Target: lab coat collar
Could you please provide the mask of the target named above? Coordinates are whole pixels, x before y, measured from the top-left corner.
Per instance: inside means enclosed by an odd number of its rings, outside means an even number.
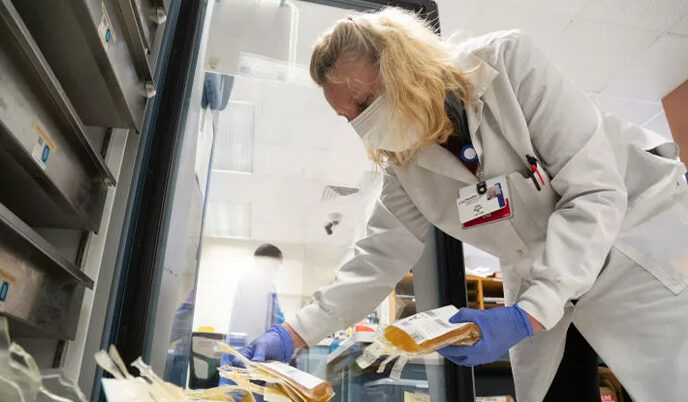
[[[479,57],[469,52],[463,51],[457,51],[454,58],[459,68],[463,73],[464,77],[470,84],[470,92],[471,100],[479,100],[485,93],[490,86],[495,77],[500,73]]]
[[[476,150],[479,160],[483,163],[483,150],[480,140],[476,134],[478,128],[482,122],[482,115],[484,104],[482,98],[490,87],[492,82],[499,73],[491,66],[480,58],[468,52],[459,52],[455,57],[456,62],[463,73],[470,86],[470,103],[465,107],[472,144]],[[416,155],[416,161],[419,166],[467,184],[477,183],[477,178],[452,153],[437,143],[419,150]]]
[[[478,178],[464,166],[457,157],[453,155],[450,151],[438,144],[433,144],[421,149],[416,155],[416,163],[421,167],[442,175],[449,177],[463,183],[469,184],[478,183]]]
[[[456,61],[464,75],[470,86],[469,90],[470,102],[466,107],[466,113],[471,140],[480,161],[483,162],[483,151],[480,139],[476,134],[478,129],[482,122],[483,110],[484,106],[483,97],[487,92],[496,76],[499,74],[497,70],[480,58],[468,52],[460,52],[456,57]]]

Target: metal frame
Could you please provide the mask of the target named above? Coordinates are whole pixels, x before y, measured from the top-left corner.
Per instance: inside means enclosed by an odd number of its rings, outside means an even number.
[[[135,2],[131,0],[115,0],[122,19],[123,25],[122,29],[127,38],[131,55],[135,62],[139,76],[147,82],[152,82],[153,74],[153,70],[157,60],[160,41],[163,34],[165,22],[160,22],[156,21],[152,24],[154,28],[146,26],[146,18],[153,21],[153,17],[149,15],[141,15],[140,11],[150,11],[154,8],[158,8],[167,15],[167,8],[163,2],[159,0],[147,0]],[[139,10],[135,7],[140,7],[143,9]]]
[[[154,313],[158,295],[157,283],[163,269],[162,265],[172,200],[170,196],[173,192],[187,107],[187,101],[192,82],[192,74],[196,61],[206,1],[191,2],[181,1],[172,44],[175,53],[175,62],[168,65],[162,85],[159,109],[149,130],[149,136],[145,144],[145,174],[140,175],[135,194],[137,214],[135,227],[131,228],[130,247],[125,261],[128,266],[124,278],[125,287],[122,296],[119,322],[114,341],[126,361],[133,361],[138,355],[148,359],[150,336],[148,329],[154,325],[155,320]]]
[[[108,334],[111,326],[112,308],[110,302],[120,290],[118,284],[119,277],[117,269],[118,257],[128,223],[127,218],[130,191],[132,184],[141,136],[126,129],[115,129],[110,150],[111,160],[117,160],[118,172],[118,186],[115,191],[113,202],[110,210],[105,212],[110,216],[109,226],[103,228],[105,240],[99,262],[98,278],[93,291],[93,301],[87,328],[83,351],[71,349],[72,345],[68,345],[65,369],[73,370],[80,388],[89,400],[93,395],[98,393],[94,390],[100,387],[100,378],[102,374],[93,357],[96,352],[102,349],[103,337]]]
[[[462,242],[443,232],[439,228],[435,228],[435,236],[437,265],[440,295],[440,305],[451,304],[459,308],[468,306],[465,268]],[[445,378],[447,390],[447,400],[460,402],[471,401],[475,400],[475,385],[473,368],[459,366],[445,359]]]
[[[163,270],[162,262],[169,223],[169,215],[177,170],[185,117],[188,106],[187,101],[198,51],[207,1],[193,1],[175,0],[170,5],[165,36],[157,65],[160,90],[148,112],[141,137],[129,201],[125,215],[125,225],[117,257],[113,290],[111,294],[101,348],[115,343],[125,361],[132,361],[140,355],[146,360],[150,342],[149,328],[153,327],[158,291],[155,287]],[[92,400],[104,399],[100,383],[102,370],[98,369],[94,381]]]
[[[393,6],[416,11],[421,13],[426,19],[434,19],[437,15],[437,3],[433,0],[300,0],[302,1],[321,4],[333,7],[348,9],[352,9],[362,11],[380,9],[386,6]]]

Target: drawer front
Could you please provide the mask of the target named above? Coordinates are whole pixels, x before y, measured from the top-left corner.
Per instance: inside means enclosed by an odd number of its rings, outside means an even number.
[[[139,73],[127,39],[127,32],[116,4],[111,0],[104,1],[96,0],[45,1],[41,0],[13,0],[14,5],[78,113],[84,124],[97,126],[141,129],[147,99],[145,81]]]
[[[32,226],[54,226],[97,230],[107,189],[105,180],[113,177],[98,154],[90,147],[78,120],[71,120],[66,116],[71,107],[65,99],[60,100],[54,95],[60,91],[58,87],[49,88],[43,78],[49,79],[50,72],[41,70],[39,65],[27,55],[28,42],[17,39],[16,31],[7,23],[8,19],[0,19],[0,84],[0,168],[3,173],[0,177],[0,201]]]

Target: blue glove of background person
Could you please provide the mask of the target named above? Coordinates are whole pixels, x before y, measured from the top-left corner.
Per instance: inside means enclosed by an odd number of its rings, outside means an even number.
[[[513,346],[525,338],[533,335],[533,330],[526,313],[516,304],[512,306],[494,308],[487,310],[478,310],[467,308],[463,308],[448,321],[454,323],[473,322],[478,326],[481,332],[481,339],[472,346],[447,346],[437,351],[448,359],[459,365],[466,366],[472,366],[492,362],[496,360]]]
[[[276,360],[287,363],[290,360],[294,352],[294,347],[292,337],[285,327],[281,325],[275,325],[238,352],[252,361],[263,362],[267,360]],[[233,358],[231,363],[235,366],[244,366],[238,359]]]

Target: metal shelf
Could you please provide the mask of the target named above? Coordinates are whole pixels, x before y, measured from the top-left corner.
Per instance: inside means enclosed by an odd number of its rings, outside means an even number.
[[[151,73],[152,67],[147,64],[155,61],[155,48],[146,48],[139,21],[148,21],[145,16],[139,17],[138,12],[143,9],[138,6],[154,0],[80,0],[58,1],[32,0],[11,0],[76,109],[82,121],[88,125],[107,127],[130,128],[141,131],[148,97],[153,96],[155,91]]]
[[[130,52],[136,64],[139,76],[146,81],[154,82],[154,74],[167,16],[168,5],[160,0],[116,0]]]
[[[6,207],[0,203],[0,280],[8,283],[5,300],[0,302],[0,314],[7,316],[13,321],[11,326],[14,336],[47,337],[65,339],[74,339],[82,300],[85,288],[93,289],[94,282],[76,266],[62,255]]]
[[[0,187],[0,201],[32,226],[76,228],[97,231],[99,225],[108,185],[115,185],[115,179],[98,152],[92,147],[79,117],[10,0],[0,0],[0,118]]]

